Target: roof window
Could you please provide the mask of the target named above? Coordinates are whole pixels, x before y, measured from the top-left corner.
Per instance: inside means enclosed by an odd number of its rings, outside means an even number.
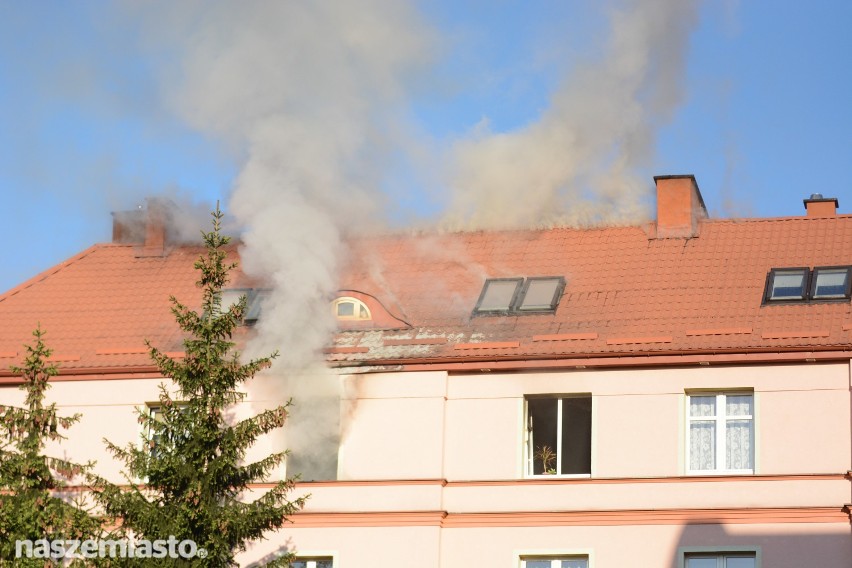
[[[370,311],[364,302],[352,297],[342,297],[335,300],[332,305],[335,316],[338,320],[347,321],[364,321],[372,319]]]
[[[828,266],[830,267],[802,268],[794,268],[772,269],[767,277],[767,283],[764,298],[764,303],[777,303],[849,300],[852,289],[852,267],[846,266]]]
[[[818,267],[813,270],[813,279],[811,295],[812,299],[818,300],[825,299],[848,299],[850,296],[850,283],[852,283],[852,279],[850,279],[850,267]]]
[[[241,289],[227,289],[222,291],[221,302],[221,307],[222,311],[227,310],[238,302],[242,296],[246,296],[246,307],[243,318],[244,325],[254,325],[260,317],[263,304],[270,295],[271,291],[267,289],[261,289],[243,288]]]
[[[564,277],[554,277],[512,278],[487,279],[474,310],[474,315],[515,315],[523,313],[551,313],[555,311],[565,285]]]
[[[793,269],[773,269],[770,271],[769,280],[767,287],[766,296],[766,301],[802,301],[805,297],[809,270],[806,268],[795,268]]]

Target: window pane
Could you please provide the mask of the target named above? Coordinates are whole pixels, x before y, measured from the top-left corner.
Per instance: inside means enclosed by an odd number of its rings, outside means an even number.
[[[551,560],[526,560],[524,563],[525,568],[551,568]]]
[[[320,560],[316,562],[316,567],[319,568],[333,568],[333,565],[331,560]]]
[[[485,285],[485,293],[478,308],[479,311],[499,311],[508,310],[511,305],[513,297],[520,283],[519,281],[488,281]]]
[[[307,568],[307,563],[306,561],[302,561],[296,560],[297,561],[292,561],[290,564],[290,568]]]
[[[805,276],[805,271],[776,271],[773,278],[770,299],[792,299],[802,297],[804,292]]]
[[[229,308],[237,303],[243,295],[246,295],[247,290],[223,290],[221,297],[221,309],[223,312],[228,310]]]
[[[555,470],[558,466],[557,441],[557,405],[558,399],[551,398],[528,399],[528,412],[531,423],[530,444],[533,455],[533,475],[543,474],[550,470]]]
[[[342,302],[337,305],[337,316],[342,317],[350,317],[354,316],[354,312],[355,304],[351,302]]]
[[[715,440],[716,426],[714,421],[694,421],[690,423],[690,470],[711,470],[715,468]]]
[[[530,280],[520,308],[522,310],[550,310],[554,308],[553,304],[555,293],[561,282],[561,279],[548,279],[544,280]]]
[[[752,407],[753,395],[728,395],[726,398],[726,416],[751,416],[753,412]]]
[[[756,564],[754,556],[727,556],[726,559],[725,568],[755,568]]]
[[[816,280],[814,294],[814,298],[843,298],[846,294],[848,274],[848,269],[844,268],[840,269],[821,269],[816,272]]]
[[[561,563],[561,568],[587,568],[588,562],[584,559],[575,559],[573,560],[563,560]]]
[[[716,396],[690,396],[690,416],[698,417],[715,416],[716,412]]]
[[[753,469],[751,457],[753,444],[752,435],[751,420],[728,420],[726,424],[726,463],[728,469]]]
[[[591,415],[592,397],[578,397],[576,398],[566,398],[562,400],[563,413],[562,420],[562,432],[561,467],[560,474],[591,474]]]
[[[692,558],[688,558],[686,564],[686,568],[717,568],[717,558],[713,557],[694,557]]]

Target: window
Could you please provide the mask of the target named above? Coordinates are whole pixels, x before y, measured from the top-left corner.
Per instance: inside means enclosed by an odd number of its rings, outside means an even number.
[[[741,393],[733,392],[724,394],[708,393],[693,394],[688,396],[688,432],[687,436],[688,468],[691,473],[717,472],[732,473],[752,473],[754,468],[754,430],[753,393]]]
[[[575,556],[565,557],[525,557],[521,558],[521,568],[588,568],[588,557]]]
[[[523,313],[551,313],[555,311],[565,286],[564,277],[552,277],[514,278],[487,279],[485,283],[474,310],[474,315],[517,315]]]
[[[552,397],[531,397],[526,400],[527,414],[526,451],[527,475],[578,475],[587,476],[591,474],[591,419],[592,399],[590,395],[580,395],[560,398]]]
[[[767,276],[767,282],[764,297],[764,303],[775,303],[848,300],[852,295],[852,267],[846,266],[830,266],[828,267],[817,267],[812,270],[808,268],[794,268],[772,269]]]
[[[239,301],[242,296],[246,296],[246,308],[244,313],[243,322],[246,325],[252,325],[256,323],[260,316],[263,305],[272,291],[264,289],[259,289],[245,288],[243,289],[228,289],[222,291],[221,308],[224,312]]]
[[[476,313],[506,313],[510,311],[515,303],[523,281],[520,277],[512,279],[490,279],[486,281],[475,309]]]
[[[517,308],[519,311],[526,312],[549,312],[554,311],[564,288],[564,279],[560,277],[543,277],[541,278],[529,278],[524,285]]]
[[[757,568],[757,561],[755,552],[733,552],[725,554],[710,554],[706,553],[686,554],[685,559],[684,568]]]
[[[290,568],[333,568],[333,562],[332,558],[325,557],[327,558],[297,558],[290,563]]]
[[[772,269],[769,274],[765,300],[767,301],[800,301],[805,299],[809,270],[806,268],[795,268],[793,269]]]
[[[830,299],[846,299],[850,297],[850,284],[852,284],[852,279],[850,279],[850,267],[818,267],[814,269],[813,274],[810,297],[817,300]]]
[[[371,319],[371,314],[369,309],[363,301],[350,297],[342,297],[337,299],[333,303],[333,308],[335,316],[338,320],[351,321],[365,321]]]
[[[150,453],[152,457],[157,457],[157,447],[160,443],[162,438],[162,434],[155,434],[150,424],[146,429],[144,438],[148,443]],[[153,420],[162,423],[164,419],[163,417],[162,408],[159,404],[150,404],[146,406],[147,413]],[[186,403],[175,403],[175,406],[182,411],[186,407]]]

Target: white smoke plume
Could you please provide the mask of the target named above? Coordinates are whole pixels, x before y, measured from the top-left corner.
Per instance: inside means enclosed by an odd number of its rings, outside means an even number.
[[[622,8],[611,11],[608,38],[601,58],[584,62],[566,77],[538,121],[510,133],[491,133],[483,124],[469,137],[457,142],[451,176],[452,198],[444,223],[454,229],[509,228],[542,225],[582,225],[605,222],[635,222],[647,217],[646,190],[649,181],[638,177],[642,167],[650,166],[657,128],[670,117],[681,100],[688,40],[697,19],[698,2],[691,0],[627,0]]]
[[[167,95],[177,113],[198,130],[219,138],[244,159],[228,208],[243,227],[241,255],[243,270],[273,288],[247,355],[264,355],[276,349],[281,355],[273,371],[286,377],[282,382],[259,381],[251,397],[275,402],[293,396],[294,406],[288,430],[288,446],[303,461],[336,435],[339,403],[336,377],[324,368],[321,352],[335,326],[329,302],[338,284],[337,272],[344,232],[370,225],[383,201],[379,191],[386,155],[401,144],[407,75],[426,63],[432,40],[413,5],[387,0],[371,0],[356,3],[319,0],[308,2],[267,1],[182,3],[158,11],[145,4],[141,13],[150,45],[177,45],[178,63],[166,77]],[[328,477],[334,474],[328,471],[315,474]]]

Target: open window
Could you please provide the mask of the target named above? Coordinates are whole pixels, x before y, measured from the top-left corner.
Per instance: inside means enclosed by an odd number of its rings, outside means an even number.
[[[574,395],[562,397],[528,397],[526,401],[526,459],[528,476],[550,475],[589,476],[591,471],[592,399],[591,395]]]

